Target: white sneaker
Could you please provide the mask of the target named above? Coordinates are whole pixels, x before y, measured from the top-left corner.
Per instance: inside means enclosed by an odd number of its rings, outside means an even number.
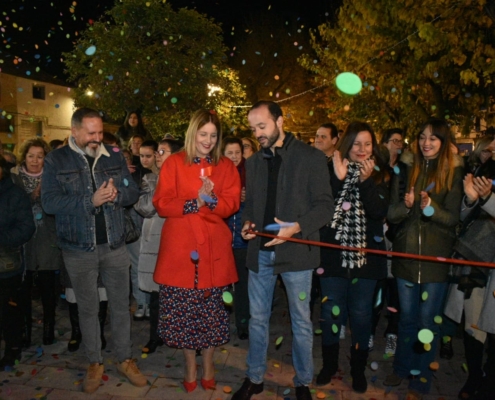
[[[369,349],[367,350],[372,351],[374,348],[374,335],[370,335],[369,342]]]
[[[339,340],[340,338],[340,340],[344,340],[346,336],[346,328],[343,324],[341,327],[340,334]]]
[[[387,334],[386,337],[386,343],[385,350],[385,354],[391,355],[395,355],[396,350],[397,346],[397,335],[393,334]]]
[[[145,305],[145,313],[144,318],[149,320],[150,318],[150,309],[149,305]]]
[[[136,321],[139,321],[144,319],[146,310],[146,305],[138,305],[136,310],[134,313],[133,319]]]

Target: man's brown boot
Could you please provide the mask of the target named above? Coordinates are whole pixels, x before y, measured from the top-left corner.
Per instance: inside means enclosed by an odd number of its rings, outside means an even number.
[[[129,359],[117,365],[117,369],[120,374],[124,376],[129,380],[131,384],[138,387],[142,387],[147,385],[147,378],[142,374],[138,368],[134,359]]]
[[[83,392],[88,393],[93,393],[97,390],[100,385],[102,376],[104,371],[104,364],[94,363],[89,365],[86,375],[83,382],[82,388]]]

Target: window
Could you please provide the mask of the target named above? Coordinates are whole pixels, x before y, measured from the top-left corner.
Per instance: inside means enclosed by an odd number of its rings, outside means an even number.
[[[33,85],[33,99],[38,99],[45,100],[45,86]]]

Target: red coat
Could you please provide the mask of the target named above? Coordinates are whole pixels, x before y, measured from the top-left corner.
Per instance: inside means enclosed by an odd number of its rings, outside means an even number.
[[[153,204],[159,215],[166,218],[161,234],[160,247],[153,279],[158,283],[177,287],[194,288],[195,266],[190,255],[194,249],[199,253],[198,270],[198,289],[225,286],[238,280],[232,249],[232,235],[224,219],[236,212],[240,206],[240,193],[241,189],[239,174],[234,165],[229,159],[222,157],[217,165],[209,164],[202,158],[200,164],[185,164],[185,151],[169,156],[163,165],[153,199]],[[187,200],[197,199],[202,182],[199,178],[201,168],[212,166],[210,178],[214,185],[213,191],[218,199],[217,207],[212,211],[206,206],[200,208],[198,213],[184,214],[184,205]]]

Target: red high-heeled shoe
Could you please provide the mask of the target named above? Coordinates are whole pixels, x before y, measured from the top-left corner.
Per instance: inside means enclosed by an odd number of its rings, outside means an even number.
[[[216,384],[215,379],[213,378],[209,380],[206,380],[202,378],[201,381],[201,386],[202,386],[204,390],[213,389],[214,391]]]
[[[197,381],[188,382],[184,380],[183,383],[185,389],[187,393],[189,393],[195,390],[197,386]]]

